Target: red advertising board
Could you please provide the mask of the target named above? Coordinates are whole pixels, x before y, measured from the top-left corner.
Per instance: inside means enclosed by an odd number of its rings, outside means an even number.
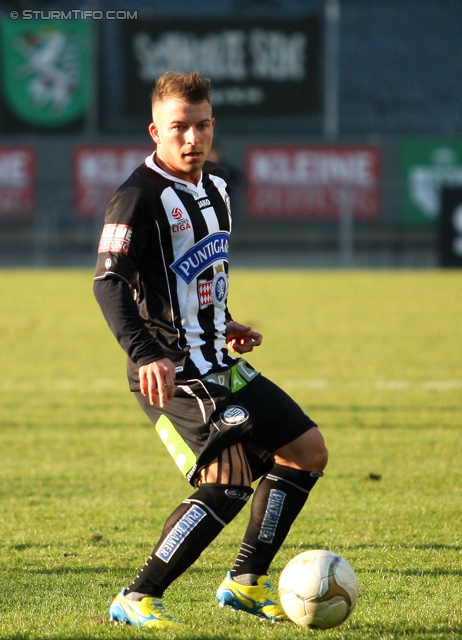
[[[379,211],[381,163],[380,149],[370,146],[327,145],[323,146],[276,145],[268,146],[259,145],[249,147],[246,157],[246,191],[247,215],[253,218],[294,219],[333,219],[337,217],[343,201],[351,202],[354,218],[364,220],[377,218]]]
[[[35,182],[36,172],[36,160],[35,149],[31,147],[13,146],[0,146],[0,219],[5,220],[25,220],[32,217],[36,198]]]
[[[81,145],[74,150],[74,192],[77,215],[82,218],[90,219],[104,214],[107,205],[117,189],[154,149],[153,146],[91,145]]]

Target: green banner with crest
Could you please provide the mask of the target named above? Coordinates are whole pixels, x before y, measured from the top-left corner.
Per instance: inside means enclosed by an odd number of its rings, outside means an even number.
[[[443,187],[462,187],[462,140],[454,138],[449,139],[441,138],[410,138],[402,141],[400,147],[400,155],[403,187],[402,196],[402,221],[406,224],[414,226],[435,226],[440,218],[441,208],[441,195]]]
[[[31,125],[47,128],[55,128],[73,123],[87,113],[91,105],[93,81],[93,28],[92,22],[78,19],[62,20],[18,20],[4,19],[1,24],[2,74],[2,87],[4,103],[14,116]]]

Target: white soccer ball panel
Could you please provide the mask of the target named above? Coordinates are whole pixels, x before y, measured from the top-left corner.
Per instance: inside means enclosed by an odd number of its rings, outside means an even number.
[[[279,583],[279,594],[283,608],[290,619],[300,626],[324,629],[332,628],[342,623],[350,614],[358,601],[359,587],[355,572],[349,563],[339,555],[325,550],[313,550],[303,552],[288,562],[281,573]]]
[[[306,614],[305,607],[305,601],[301,598],[293,591],[280,591],[279,595],[282,607],[287,614],[291,620],[297,624],[300,624],[300,620],[304,618]]]
[[[315,597],[322,594],[320,594],[321,585],[317,571],[317,567],[313,567],[315,559],[310,557],[304,558],[298,556],[287,564],[280,576],[279,584],[279,588],[296,592],[299,597],[306,599]],[[313,574],[313,580],[307,580],[306,578]]]

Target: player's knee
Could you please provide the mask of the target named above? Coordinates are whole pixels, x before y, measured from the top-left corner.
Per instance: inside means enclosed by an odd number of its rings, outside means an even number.
[[[314,468],[311,466],[309,470],[318,471],[323,471],[327,465],[328,461],[328,449],[324,444],[319,447],[318,451],[312,452],[315,457],[315,461]]]
[[[317,464],[324,468],[327,464],[328,460],[328,452],[327,448],[325,444],[324,438],[318,428],[313,428],[308,432],[309,436],[309,440],[307,444],[307,450],[308,455],[312,455],[317,460]]]
[[[292,442],[275,452],[274,459],[276,463],[296,468],[307,471],[313,471],[322,472],[325,468],[328,462],[328,452],[322,435],[318,428],[313,427]]]
[[[304,449],[304,458],[305,462],[304,469],[311,471],[318,471],[320,472],[324,470],[328,462],[328,451],[323,437],[318,428],[312,428],[307,432],[308,436]]]

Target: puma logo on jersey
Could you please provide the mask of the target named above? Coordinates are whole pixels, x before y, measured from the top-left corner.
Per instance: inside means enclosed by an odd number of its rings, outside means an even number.
[[[198,204],[200,208],[208,207],[211,206],[211,203],[209,199],[205,198],[198,200],[197,203]]]

